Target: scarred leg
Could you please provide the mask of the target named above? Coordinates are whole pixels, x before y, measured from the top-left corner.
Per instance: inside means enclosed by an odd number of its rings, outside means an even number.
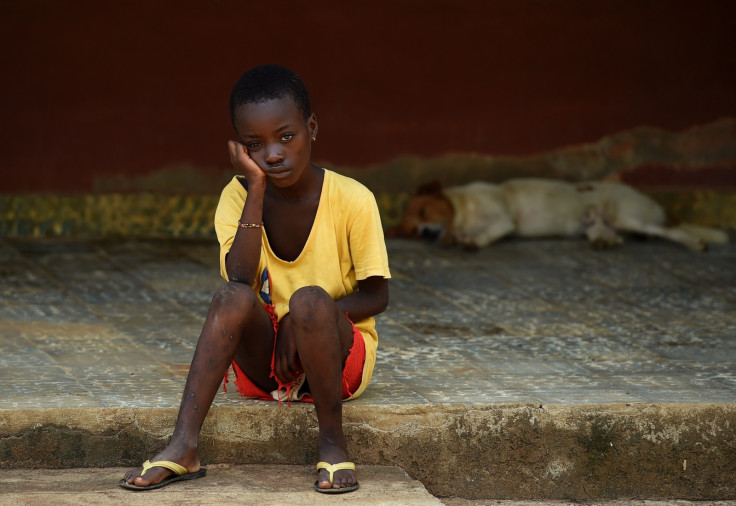
[[[196,348],[187,378],[174,432],[168,446],[150,461],[167,460],[183,465],[190,473],[200,469],[198,438],[203,422],[225,374],[237,352],[239,365],[258,384],[268,390],[275,388],[275,383],[269,377],[274,332],[270,318],[250,287],[239,283],[226,283],[215,293]],[[156,467],[140,476],[142,468],[130,469],[123,478],[127,483],[139,486],[145,486],[158,483],[172,474],[171,470]]]
[[[343,366],[353,343],[353,334],[352,325],[346,316],[339,311],[336,304],[324,290],[318,287],[306,287],[296,291],[290,302],[290,316],[288,321],[294,336],[299,356],[309,384],[310,392],[313,398],[319,427],[318,446],[319,460],[332,464],[348,461],[347,444],[342,425],[342,374]],[[355,471],[348,470],[335,471],[333,485],[329,481],[329,473],[322,469],[319,473],[319,488],[340,488],[355,485],[357,480]]]

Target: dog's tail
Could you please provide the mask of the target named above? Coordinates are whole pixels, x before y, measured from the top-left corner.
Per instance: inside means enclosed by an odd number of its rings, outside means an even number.
[[[675,227],[676,228],[680,229],[699,239],[708,244],[725,244],[729,242],[729,235],[725,232],[719,229],[697,225],[682,223]]]

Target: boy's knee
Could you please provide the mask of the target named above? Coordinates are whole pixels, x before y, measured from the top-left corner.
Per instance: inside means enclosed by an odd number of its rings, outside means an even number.
[[[232,282],[226,282],[218,288],[214,295],[212,305],[219,309],[236,308],[246,308],[254,305],[258,303],[255,293],[251,287],[242,283]]]
[[[334,302],[330,296],[325,290],[318,286],[306,286],[295,291],[290,300],[289,306],[292,322],[300,324],[308,324],[321,323],[331,315],[331,310],[334,306]]]

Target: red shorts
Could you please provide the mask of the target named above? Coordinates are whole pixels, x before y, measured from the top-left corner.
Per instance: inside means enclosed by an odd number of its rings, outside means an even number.
[[[353,344],[346,359],[342,377],[342,399],[348,399],[360,387],[365,359],[365,345],[362,333],[351,323],[353,330]],[[258,398],[264,400],[276,400],[272,394],[263,390],[254,384],[238,365],[234,359],[232,365],[235,376],[234,383],[238,392],[245,397]],[[288,383],[283,383],[279,380],[274,371],[275,357],[272,353],[271,368],[271,377],[275,379],[278,384],[278,390],[286,389],[287,400],[294,382]],[[278,335],[278,321],[272,305],[263,305],[270,315],[273,325],[276,339]],[[313,402],[311,395],[307,393],[301,400],[303,402]],[[229,381],[227,372],[224,379],[223,389],[227,391],[226,385]],[[274,343],[274,353],[275,355],[275,341]]]

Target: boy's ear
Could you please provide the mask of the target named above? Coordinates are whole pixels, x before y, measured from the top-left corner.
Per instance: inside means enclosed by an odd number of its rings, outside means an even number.
[[[317,137],[318,131],[318,124],[316,116],[313,112],[308,119],[307,122],[309,129],[310,133],[310,137],[315,138]]]
[[[439,196],[442,195],[442,183],[438,180],[434,180],[420,186],[417,190],[416,195],[435,195]]]

